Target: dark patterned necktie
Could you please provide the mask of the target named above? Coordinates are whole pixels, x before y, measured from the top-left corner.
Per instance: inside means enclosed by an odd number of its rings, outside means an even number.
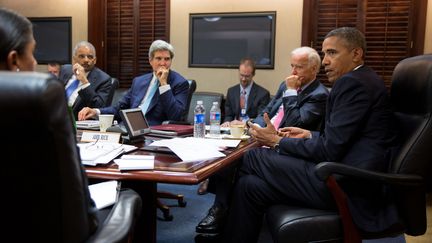
[[[246,91],[243,90],[241,93],[240,98],[240,108],[243,109],[245,108],[245,101]]]

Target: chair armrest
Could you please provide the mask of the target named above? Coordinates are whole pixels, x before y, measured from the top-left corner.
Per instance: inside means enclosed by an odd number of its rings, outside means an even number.
[[[88,242],[96,243],[97,242],[103,243],[110,242],[128,242],[130,232],[133,232],[133,228],[138,217],[141,211],[142,202],[140,196],[134,191],[130,189],[124,189],[119,192],[118,199],[111,210],[105,221],[100,223],[98,231],[90,238]]]
[[[333,162],[321,162],[315,166],[316,173],[319,179],[323,180],[327,180],[328,177],[333,174],[337,174],[356,178],[357,179],[364,179],[370,181],[380,182],[385,184],[407,186],[419,186],[424,184],[424,180],[421,176],[412,174],[395,174],[371,171],[354,167],[344,164]]]

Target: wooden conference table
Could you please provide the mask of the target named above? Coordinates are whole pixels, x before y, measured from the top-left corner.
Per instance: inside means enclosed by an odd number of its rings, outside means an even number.
[[[137,150],[129,153],[130,154],[155,155],[155,161],[154,170],[147,170],[122,172],[118,170],[117,165],[112,162],[106,165],[101,165],[93,167],[89,166],[85,167],[87,175],[91,181],[108,180],[116,180],[121,181],[122,187],[134,189],[141,197],[143,203],[142,210],[135,229],[133,242],[156,242],[157,182],[166,183],[192,185],[197,184],[217,172],[238,162],[246,151],[258,145],[252,138],[241,142],[237,148],[233,149],[229,149],[224,152],[227,156],[222,158],[208,160],[195,162],[183,162],[174,154],[151,152]],[[138,147],[143,146],[143,144],[133,144]]]

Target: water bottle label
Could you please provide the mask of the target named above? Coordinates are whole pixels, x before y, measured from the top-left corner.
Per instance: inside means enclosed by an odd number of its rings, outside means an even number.
[[[194,123],[203,123],[205,122],[204,115],[205,114],[196,114],[194,118]]]
[[[211,115],[210,119],[213,120],[215,120],[220,121],[221,117],[221,114],[219,113],[212,113],[209,115]]]

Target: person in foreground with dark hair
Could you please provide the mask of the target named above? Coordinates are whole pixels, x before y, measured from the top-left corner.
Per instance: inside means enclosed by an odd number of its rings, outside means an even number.
[[[4,8],[0,8],[0,70],[15,71],[17,72],[22,71],[34,71],[37,64],[33,54],[35,49],[36,43],[33,34],[31,22],[26,18],[15,12]]]
[[[132,86],[121,100],[113,106],[97,109],[93,109],[86,107],[80,111],[78,116],[79,120],[83,120],[103,114],[114,114],[117,120],[121,120],[119,113],[120,110],[140,107],[144,114],[150,126],[159,125],[164,121],[169,120],[180,121],[186,108],[189,86],[188,81],[178,73],[170,69],[174,53],[174,49],[172,45],[162,40],[155,40],[149,48],[149,61],[152,68],[153,72],[136,77],[132,82]]]
[[[73,53],[73,59],[72,64],[62,65],[59,76],[59,80],[62,81],[65,86],[66,95],[68,104],[72,108],[75,119],[78,119],[78,112],[85,107],[100,108],[111,104],[107,104],[108,97],[111,90],[111,80],[109,75],[95,66],[97,60],[95,47],[90,43],[86,41],[81,41],[74,46]]]
[[[388,164],[388,154],[392,149],[395,133],[391,125],[392,114],[386,88],[382,79],[370,68],[364,65],[366,45],[364,35],[356,28],[342,27],[331,31],[325,36],[322,46],[324,57],[322,61],[328,80],[334,84],[326,105],[325,128],[321,133],[295,127],[286,127],[279,134],[265,114],[264,118],[268,127],[262,128],[250,123],[250,132],[260,144],[270,147],[251,150],[245,154],[234,193],[227,224],[221,242],[257,242],[264,213],[269,206],[277,204],[300,205],[322,209],[335,209],[336,205],[325,183],[317,178],[314,168],[317,163],[324,161],[336,161],[360,168],[378,171],[386,171]],[[392,208],[379,203],[382,193],[381,188],[365,187],[337,179],[347,196],[350,210],[355,224],[362,230],[371,232],[384,229],[397,221],[396,211]],[[363,190],[368,190],[368,196],[362,195]]]
[[[33,36],[32,25],[30,21],[25,17],[11,10],[3,8],[0,8],[0,70],[17,72],[24,71],[34,71],[37,63],[34,57],[34,52],[36,43]],[[87,211],[87,213],[89,220],[88,228],[89,232],[95,232],[98,226],[97,210],[94,202],[91,198],[88,189],[87,177],[83,176],[84,180],[82,182],[83,189],[86,194]],[[85,174],[83,167],[81,167],[83,175]],[[6,221],[10,220],[6,214]],[[8,200],[9,202],[14,203],[14,201]],[[10,212],[11,210],[7,206],[6,207]],[[30,217],[33,212],[29,212]],[[37,219],[29,219],[33,221]]]

